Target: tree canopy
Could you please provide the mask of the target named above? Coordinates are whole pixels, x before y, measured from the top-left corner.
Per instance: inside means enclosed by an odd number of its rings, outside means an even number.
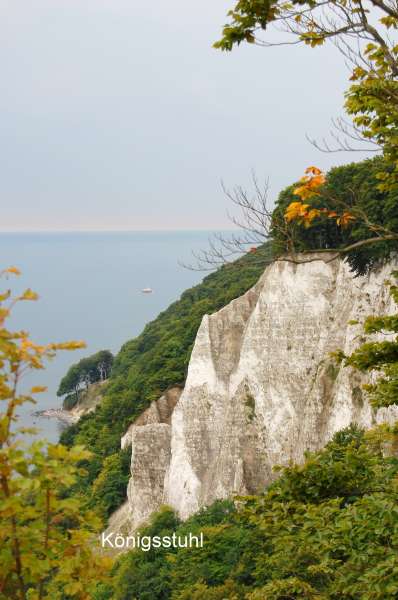
[[[111,352],[107,350],[102,350],[92,355],[82,359],[77,363],[73,364],[61,381],[57,393],[58,396],[63,396],[66,394],[75,393],[76,398],[82,386],[86,387],[91,384],[107,379],[110,374],[114,358]]]
[[[398,250],[398,195],[395,189],[381,190],[378,186],[378,174],[387,168],[382,156],[357,163],[353,163],[331,169],[317,186],[308,190],[305,183],[297,183],[283,190],[278,197],[272,219],[271,233],[274,255],[283,255],[290,252],[331,251],[342,249],[342,253],[355,273],[359,275],[363,274],[379,262],[388,259],[391,254]]]
[[[169,508],[153,516],[151,523],[141,531],[141,535],[169,535],[175,530],[177,535],[204,533],[204,548],[187,548],[152,550],[146,553],[136,549],[122,556],[115,565],[112,582],[100,587],[94,600],[224,600],[395,600],[398,589],[397,558],[398,544],[397,486],[398,459],[383,454],[380,431],[366,433],[352,425],[335,435],[323,451],[307,454],[305,464],[282,469],[278,480],[261,495],[237,499],[237,503],[218,501],[181,524]],[[397,429],[391,428],[390,435],[397,441]]]

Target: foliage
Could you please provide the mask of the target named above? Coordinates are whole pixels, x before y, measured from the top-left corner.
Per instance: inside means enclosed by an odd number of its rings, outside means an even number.
[[[94,514],[84,508],[78,497],[65,498],[65,490],[74,483],[80,472],[79,463],[89,457],[89,453],[79,446],[69,449],[63,446],[36,441],[27,446],[23,441],[24,435],[35,430],[18,427],[18,407],[28,402],[35,402],[34,395],[47,389],[37,385],[24,393],[18,392],[22,376],[29,371],[43,369],[45,360],[54,357],[57,350],[72,350],[85,346],[80,342],[40,345],[33,343],[24,331],[11,331],[6,328],[6,322],[16,304],[21,301],[35,300],[38,296],[29,289],[13,299],[9,290],[0,295],[0,400],[3,406],[0,416],[0,597],[14,600],[57,599],[71,598],[88,599],[99,581],[106,578],[109,560],[94,556],[90,550],[101,523]],[[3,271],[1,275],[20,274],[15,267]]]
[[[195,581],[202,576],[206,576],[206,565],[214,564],[212,570],[206,577],[214,582],[222,579],[227,576],[232,554],[236,555],[236,549],[229,546],[232,539],[230,535],[221,535],[218,548],[207,548],[213,558],[207,562],[200,559],[205,548],[191,549],[159,548],[144,552],[140,550],[132,551],[121,557],[115,567],[113,575],[113,583],[104,597],[119,600],[128,600],[135,597],[140,600],[168,599],[175,593],[182,591],[188,581]],[[141,531],[141,535],[158,536],[162,537],[166,535],[186,535],[188,531],[194,535],[201,531],[208,531],[210,536],[214,532],[224,531],[224,525],[234,511],[233,503],[229,501],[218,501],[213,506],[202,510],[184,523],[181,523],[172,510],[166,507],[154,516],[151,523]],[[191,552],[195,553],[194,562],[190,561]],[[178,551],[178,561],[173,560]],[[195,573],[196,566],[201,570]]]
[[[78,393],[73,393],[67,394],[64,398],[62,403],[62,407],[63,409],[68,411],[74,408],[77,404],[79,400],[79,396]]]
[[[384,190],[397,189],[398,183],[398,102],[397,98],[398,88],[397,76],[398,72],[398,46],[391,35],[388,41],[392,40],[393,46],[389,48],[382,38],[368,43],[364,51],[364,62],[360,65],[356,65],[352,73],[351,80],[354,82],[347,91],[345,107],[348,113],[353,116],[354,123],[362,129],[364,137],[375,141],[383,150],[384,157],[391,168],[382,170],[378,173],[379,189]],[[397,30],[398,24],[398,13],[395,6],[392,15],[383,16],[380,20],[387,29]]]
[[[102,514],[107,517],[125,501],[130,473],[131,449],[128,448],[105,458],[102,470],[96,479],[94,480],[92,489],[93,505],[100,509]]]
[[[72,409],[72,400],[70,397],[73,391],[75,399],[75,404],[77,403],[80,391],[83,385],[87,388],[90,384],[105,380],[109,376],[113,362],[113,356],[111,352],[107,350],[102,350],[90,356],[83,358],[77,363],[72,365],[61,381],[57,393],[58,396],[69,395],[68,402],[68,406]]]
[[[115,569],[114,580],[116,584],[109,589],[110,594],[105,597],[117,600],[126,600],[137,597],[141,600],[150,600],[154,598],[165,599],[170,597],[171,590],[170,573],[170,568],[165,558],[167,549],[159,548],[144,553],[140,550],[134,551],[121,558]],[[172,510],[165,508],[152,517],[152,522],[141,531],[141,535],[160,536],[171,535],[178,527],[179,521]]]
[[[325,176],[319,168],[315,167],[308,167],[304,175],[300,180],[300,185],[293,190],[294,195],[299,196],[301,200],[291,203],[287,208],[285,212],[285,220],[289,222],[294,220],[298,221],[306,227],[310,227],[315,219],[320,218],[334,219],[337,226],[346,227],[357,218],[352,213],[340,208],[340,211],[335,210],[331,210],[325,207],[319,208],[313,208],[310,204],[306,204],[302,201],[321,196],[320,190],[326,182]],[[334,201],[338,210],[338,199]],[[357,209],[354,205],[353,212]]]
[[[396,190],[381,191],[377,187],[377,174],[385,168],[382,157],[334,168],[330,170],[322,187],[317,186],[310,198],[305,214],[311,214],[310,227],[302,227],[301,219],[290,219],[290,235],[283,234],[284,229],[277,224],[286,219],[286,211],[296,202],[302,210],[303,202],[297,202],[297,185],[290,186],[280,193],[273,215],[272,240],[274,254],[282,254],[293,251],[300,252],[319,250],[332,250],[349,247],[379,235],[381,240],[371,245],[359,245],[346,253],[346,259],[356,274],[363,274],[380,261],[387,259],[393,252],[398,250],[398,240],[383,240],[382,230],[398,232],[398,199]],[[356,218],[344,221],[345,212]],[[338,222],[337,218],[341,218],[346,226],[342,227],[342,221]],[[328,218],[331,212],[334,218]]]
[[[135,550],[121,557],[115,566],[113,580],[103,598],[150,600],[185,600],[196,598],[203,600],[221,600],[225,598],[240,600],[307,598],[313,600],[393,600],[398,592],[397,552],[398,548],[398,460],[382,452],[383,443],[374,444],[375,437],[383,441],[387,434],[398,440],[398,428],[385,427],[366,433],[352,426],[336,434],[323,451],[308,454],[304,464],[281,469],[281,476],[261,495],[238,499],[237,505],[219,502],[181,524],[172,523],[163,530],[170,534],[173,529],[179,535],[204,531],[204,545],[202,549],[191,548],[167,549],[145,553]],[[172,519],[172,512],[165,510],[159,517]],[[152,526],[151,534],[159,533],[159,528]]]

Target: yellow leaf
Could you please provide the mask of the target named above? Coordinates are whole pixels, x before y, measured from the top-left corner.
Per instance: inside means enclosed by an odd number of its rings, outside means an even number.
[[[37,393],[41,393],[46,392],[48,388],[45,386],[33,386],[30,391],[33,394]]]
[[[319,195],[318,189],[325,183],[325,176],[322,171],[318,168],[314,166],[309,166],[305,171],[306,175],[301,178],[300,181],[301,185],[293,190],[293,194],[300,196],[302,200],[308,199],[314,196]]]
[[[29,287],[22,295],[19,299],[22,300],[33,301],[37,300],[39,296],[38,295],[37,293],[32,291]]]
[[[86,343],[83,341],[70,341],[68,342],[59,343],[55,344],[51,344],[51,348],[55,350],[74,350],[84,348],[86,347]]]
[[[320,211],[317,209],[311,209],[304,218],[310,223],[317,217],[320,215]]]
[[[0,294],[0,302],[3,302],[9,298],[11,294],[11,292],[9,289],[8,291],[2,294]]]
[[[287,208],[285,212],[285,218],[287,222],[297,219],[304,218],[307,213],[309,206],[308,204],[304,204],[301,202],[292,202]]]

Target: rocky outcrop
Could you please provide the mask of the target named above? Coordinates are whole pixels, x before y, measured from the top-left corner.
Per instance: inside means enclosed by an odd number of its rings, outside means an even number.
[[[354,422],[367,428],[383,420],[396,420],[398,415],[396,406],[374,413],[361,390],[365,378],[352,369],[336,366],[329,354],[339,348],[350,353],[361,341],[362,327],[348,324],[354,320],[361,321],[368,314],[386,314],[394,310],[385,282],[394,266],[388,265],[366,276],[354,278],[346,263],[336,261],[328,262],[324,255],[320,259],[303,264],[276,262],[268,267],[256,286],[215,314],[203,318],[192,353],[185,387],[173,411],[170,425],[158,417],[159,406],[152,406],[142,416],[144,427],[135,422],[125,437],[124,445],[132,443],[132,474],[128,494],[129,510],[132,526],[142,521],[163,502],[173,506],[183,518],[219,498],[259,491],[274,478],[272,468],[276,465],[302,461],[305,450],[319,450],[337,431]]]
[[[118,516],[115,522],[128,522],[128,529],[136,527],[148,518],[163,502],[165,476],[170,463],[171,425],[170,425],[172,413],[182,393],[182,388],[176,386],[166,391],[159,400],[155,401],[135,420],[121,440],[121,449],[131,446],[132,450],[131,467],[131,476],[128,487],[127,494],[128,499],[127,506],[121,512],[121,520]]]
[[[97,406],[101,403],[106,386],[107,380],[103,380],[89,385],[87,389],[81,391],[79,395],[79,400],[71,409],[66,411],[72,421],[76,422],[84,415],[94,411]]]
[[[175,386],[170,388],[157,400],[151,403],[151,404],[134,422],[129,428],[125,434],[121,439],[121,448],[123,449],[131,445],[132,439],[135,435],[136,428],[159,423],[170,425],[172,412],[180,397],[183,389],[179,386]]]

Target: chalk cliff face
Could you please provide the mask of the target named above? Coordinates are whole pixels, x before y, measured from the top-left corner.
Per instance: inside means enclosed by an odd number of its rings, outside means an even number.
[[[127,503],[120,508],[112,517],[109,526],[111,530],[131,530],[144,521],[164,503],[164,481],[170,462],[171,426],[171,418],[174,408],[182,393],[182,389],[176,386],[166,391],[158,400],[153,402],[135,421],[129,428],[121,440],[122,450],[130,445],[132,450],[131,465],[131,475],[127,491]]]
[[[192,353],[185,387],[173,411],[170,425],[161,421],[131,427],[123,443],[132,445],[132,477],[129,487],[127,512],[131,528],[138,525],[161,504],[170,504],[184,518],[218,498],[260,491],[273,477],[272,466],[302,460],[305,450],[319,450],[337,431],[354,422],[367,428],[381,421],[398,419],[397,407],[373,412],[362,392],[363,377],[351,369],[335,366],[328,353],[340,348],[349,353],[361,343],[361,325],[349,325],[349,321],[362,319],[369,314],[388,314],[395,310],[384,282],[396,265],[388,265],[363,277],[354,278],[346,264],[338,261],[315,260],[304,264],[277,262],[268,267],[256,286],[215,314],[203,318]]]

